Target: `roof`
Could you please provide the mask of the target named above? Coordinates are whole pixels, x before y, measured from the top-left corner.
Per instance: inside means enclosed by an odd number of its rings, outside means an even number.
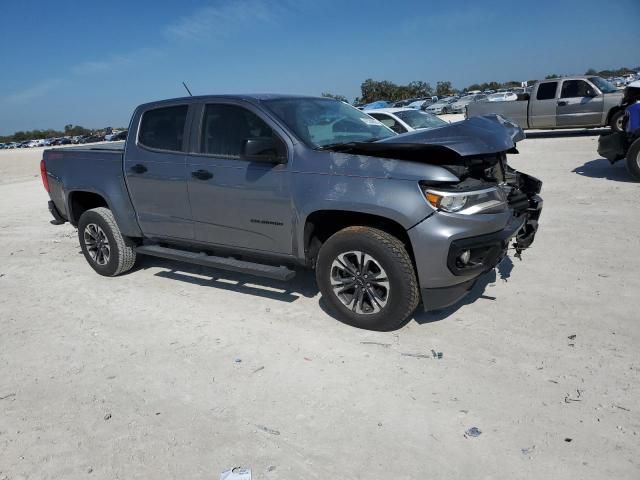
[[[247,101],[256,103],[261,101],[283,99],[303,98],[324,99],[330,100],[329,98],[309,95],[279,94],[266,93],[261,93],[257,94],[228,94],[206,95],[179,97],[160,100],[149,102],[139,106],[142,107],[149,108],[147,107],[171,103],[178,103],[203,102],[220,99],[236,100]]]
[[[410,111],[414,111],[412,112],[418,111],[417,109],[405,107],[397,107],[393,108],[389,108],[367,109],[363,111],[366,113],[370,112],[375,113],[384,113],[395,114],[399,112]]]

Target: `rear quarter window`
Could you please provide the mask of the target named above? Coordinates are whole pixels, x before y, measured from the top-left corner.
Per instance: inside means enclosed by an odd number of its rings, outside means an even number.
[[[536,98],[538,100],[546,100],[555,98],[558,84],[558,82],[546,82],[540,84],[537,91]]]
[[[138,138],[138,143],[146,147],[162,150],[173,151],[183,151],[184,132],[188,107],[187,105],[165,107],[149,110],[143,113]]]

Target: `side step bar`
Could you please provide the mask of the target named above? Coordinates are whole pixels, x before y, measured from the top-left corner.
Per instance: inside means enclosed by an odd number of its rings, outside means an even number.
[[[136,248],[136,253],[152,256],[215,268],[284,281],[292,279],[295,275],[295,271],[291,270],[284,266],[274,266],[244,261],[231,258],[208,255],[204,253],[199,253],[153,245],[144,245]]]

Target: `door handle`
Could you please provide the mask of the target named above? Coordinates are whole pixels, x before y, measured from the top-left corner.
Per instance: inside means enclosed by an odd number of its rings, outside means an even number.
[[[568,104],[568,102],[564,101],[558,101],[557,104],[559,106],[567,106]]]
[[[192,177],[202,180],[207,180],[213,178],[213,174],[207,170],[201,169],[200,170],[196,170],[191,173]]]
[[[134,165],[129,169],[133,172],[139,174],[145,173],[147,171],[147,167],[142,164],[137,164],[135,165]]]

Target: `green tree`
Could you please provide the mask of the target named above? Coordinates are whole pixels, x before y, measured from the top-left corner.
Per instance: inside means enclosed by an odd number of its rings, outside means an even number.
[[[591,68],[589,68],[585,73],[585,75],[597,75],[598,73],[595,69]]]
[[[552,79],[559,78],[562,76],[554,73],[545,76],[545,79]]]
[[[454,93],[451,82],[449,81],[438,81],[436,85],[436,90],[435,94],[440,97],[450,95]]]

